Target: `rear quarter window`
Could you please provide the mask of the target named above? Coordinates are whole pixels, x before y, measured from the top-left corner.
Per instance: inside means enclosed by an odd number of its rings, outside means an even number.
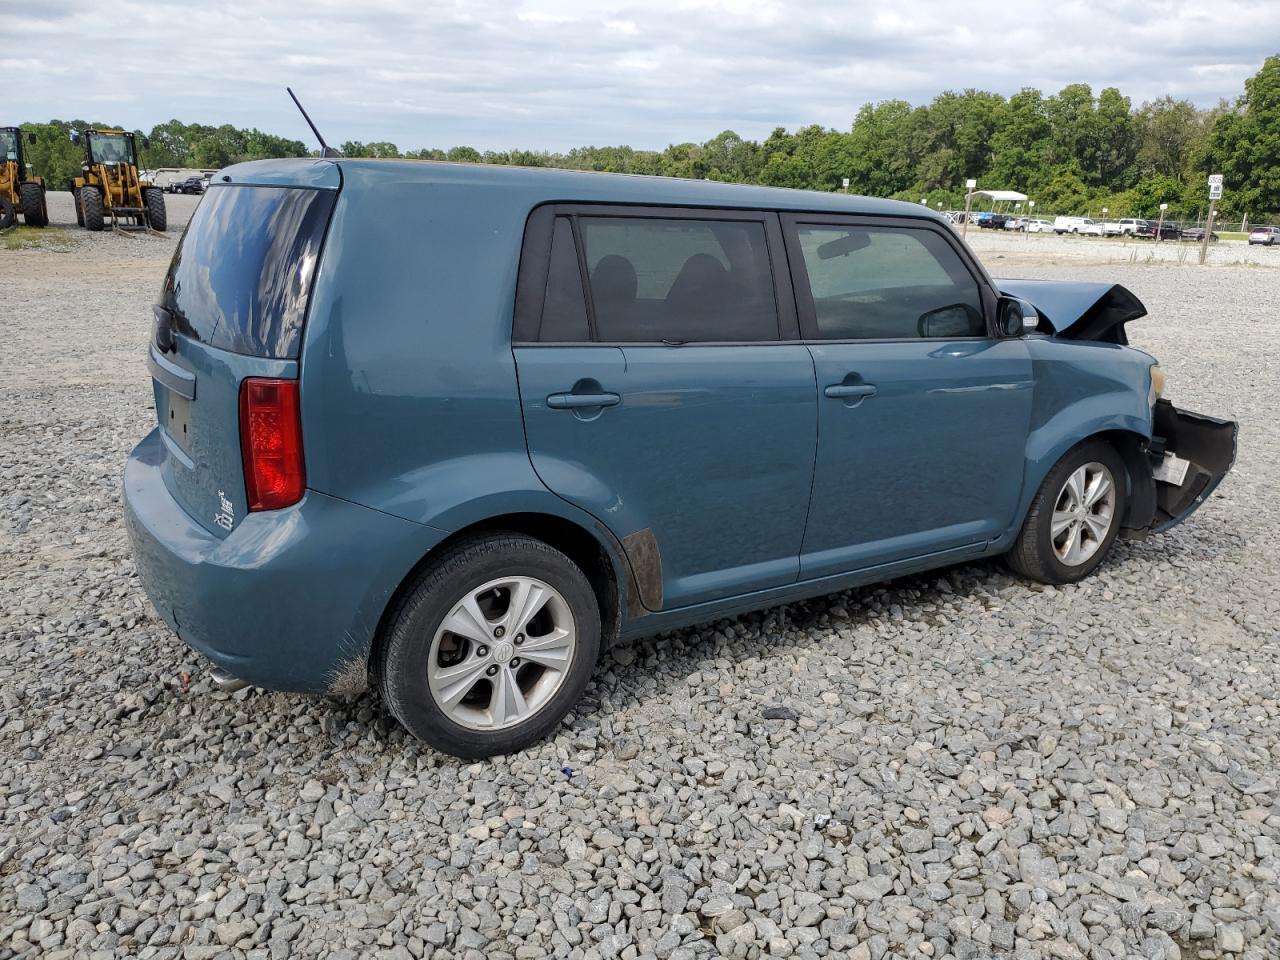
[[[255,356],[296,359],[311,289],[325,232],[336,197],[335,192],[299,188],[220,185],[210,190],[197,208],[169,267],[161,302],[173,314],[174,331],[219,349]]]

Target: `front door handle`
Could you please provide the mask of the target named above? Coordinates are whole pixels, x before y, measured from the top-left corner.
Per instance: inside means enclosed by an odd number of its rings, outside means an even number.
[[[560,410],[576,410],[590,408],[610,407],[618,404],[621,398],[617,393],[603,392],[599,393],[559,393],[548,396],[546,401],[549,408]]]
[[[876,396],[877,390],[875,385],[862,383],[858,384],[850,384],[843,383],[827,386],[824,391],[824,395],[830,398],[857,399]]]

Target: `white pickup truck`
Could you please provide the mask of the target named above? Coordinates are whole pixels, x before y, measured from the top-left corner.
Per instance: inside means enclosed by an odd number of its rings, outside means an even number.
[[[1146,225],[1143,220],[1132,218],[1127,218],[1116,221],[1108,221],[1103,224],[1103,235],[1108,236],[1136,236]]]

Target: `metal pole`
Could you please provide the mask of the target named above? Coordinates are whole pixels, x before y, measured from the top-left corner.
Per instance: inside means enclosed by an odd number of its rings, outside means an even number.
[[[965,203],[965,208],[964,221],[962,225],[962,238],[967,238],[967,229],[970,219],[973,190],[969,190],[966,194]]]
[[[1212,233],[1216,212],[1216,205],[1210,204],[1207,223],[1204,231],[1199,258],[1199,262],[1202,266],[1206,261],[1208,247]]]

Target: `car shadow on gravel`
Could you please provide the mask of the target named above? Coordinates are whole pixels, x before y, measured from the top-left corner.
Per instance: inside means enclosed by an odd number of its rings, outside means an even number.
[[[960,602],[1003,605],[1008,590],[1044,589],[1015,578],[999,560],[972,562],[810,598],[618,644],[604,651],[584,695],[550,740],[567,744],[597,738],[605,716],[637,708],[668,695],[720,658],[734,654],[763,658],[820,648],[826,640],[810,632],[855,629],[881,619],[927,626],[939,608]],[[416,750],[435,757],[435,765],[466,765],[464,761],[441,754],[407,736],[373,690],[351,697],[329,699],[345,723],[368,721],[367,736],[386,749]],[[1113,556],[1100,569],[1117,562]]]
[[[688,684],[694,675],[719,668],[715,661],[734,656],[768,658],[819,650],[839,631],[855,630],[886,621],[929,630],[944,610],[949,623],[988,616],[1024,594],[1076,589],[1047,587],[1015,577],[998,558],[946,567],[764,609],[617,644],[603,652],[586,692],[547,744],[526,751],[526,755],[599,737],[605,717],[645,706]],[[1146,540],[1121,540],[1085,585],[1114,576],[1131,578],[1152,565],[1213,564],[1240,550],[1245,538],[1216,524],[1202,531],[1184,530]],[[462,766],[468,763],[439,753],[409,737],[391,715],[374,690],[355,695],[326,698],[316,704],[326,729],[353,728],[360,733],[364,748],[417,752],[434,766]],[[742,691],[735,709],[744,709],[747,699],[757,699],[762,720],[765,707],[776,706],[786,711],[805,705],[761,700],[754,691]]]

